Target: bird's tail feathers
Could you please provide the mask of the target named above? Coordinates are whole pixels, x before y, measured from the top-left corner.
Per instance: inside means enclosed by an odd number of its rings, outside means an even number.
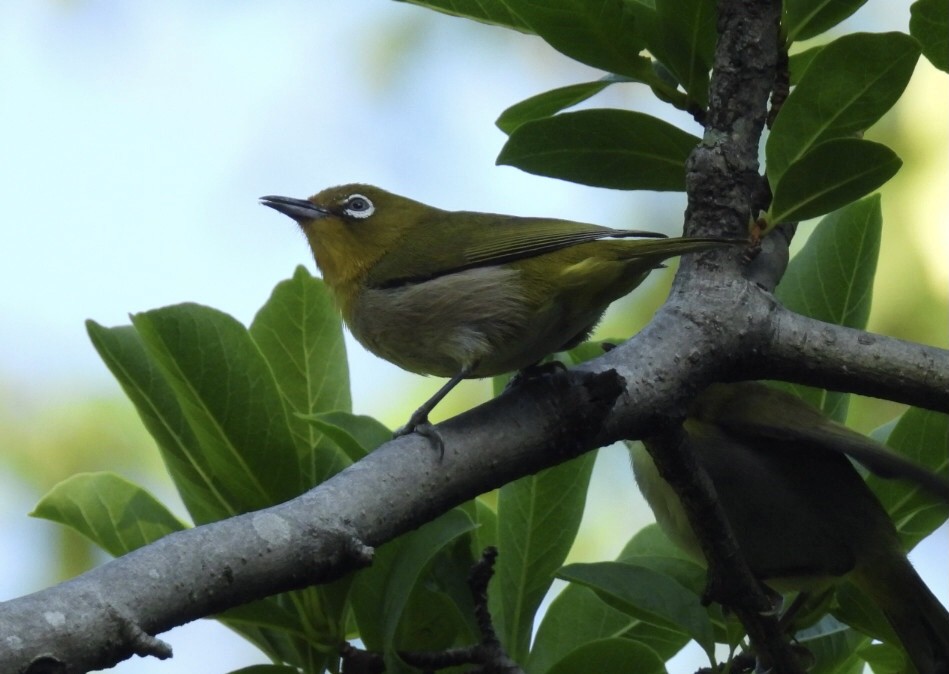
[[[653,258],[657,264],[668,258],[693,253],[702,252],[718,248],[729,246],[747,245],[749,241],[742,239],[720,238],[716,237],[696,238],[679,237],[679,238],[644,240],[636,240],[635,247],[630,247],[618,253],[619,258],[625,257],[641,259],[646,258]]]
[[[886,569],[876,568],[860,584],[869,595],[874,596],[894,631],[899,638],[907,655],[919,674],[949,674],[949,612],[929,589],[905,557],[900,565],[888,564]]]

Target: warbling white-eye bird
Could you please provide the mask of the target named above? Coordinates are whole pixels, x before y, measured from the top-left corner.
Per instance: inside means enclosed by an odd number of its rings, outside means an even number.
[[[306,200],[272,195],[260,198],[260,202],[294,219],[304,231],[318,266],[353,336],[371,352],[411,372],[451,379],[415,413],[397,435],[418,431],[430,437],[440,449],[441,441],[428,421],[428,413],[461,379],[488,377],[526,368],[550,354],[584,342],[610,303],[630,292],[667,258],[739,242],[725,239],[667,238],[658,233],[621,230],[564,220],[442,210],[363,184],[350,184],[324,190]]]
[[[864,457],[867,467],[883,465],[882,472],[914,478],[898,466],[905,460],[871,439],[834,422],[794,395],[754,382],[715,385],[702,392],[691,405],[684,426],[698,462],[706,469],[740,548],[754,575],[775,591],[824,591],[845,578],[850,580],[880,607],[919,674],[949,673],[949,614],[914,570],[902,548],[898,534],[886,511],[844,454]],[[673,542],[701,561],[705,561],[678,497],[660,475],[646,450],[638,444],[631,448],[636,479],[661,528]],[[942,478],[931,474],[930,486],[945,496]]]

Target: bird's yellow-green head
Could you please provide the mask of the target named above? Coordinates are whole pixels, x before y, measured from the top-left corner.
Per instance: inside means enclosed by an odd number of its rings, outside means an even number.
[[[339,298],[345,303],[347,295],[355,290],[376,262],[401,243],[406,234],[437,209],[367,184],[349,184],[326,189],[306,199],[277,196],[262,197],[260,202],[297,221],[306,236],[325,281],[336,291]]]

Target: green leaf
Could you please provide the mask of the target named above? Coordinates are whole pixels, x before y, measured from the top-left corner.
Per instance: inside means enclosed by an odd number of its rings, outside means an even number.
[[[895,633],[881,610],[873,600],[851,582],[845,582],[836,587],[832,615],[845,624],[872,638],[889,642],[900,643]]]
[[[155,364],[148,356],[137,332],[130,326],[106,328],[90,320],[86,324],[88,333],[95,348],[135,406],[145,426],[156,441],[167,468],[192,519],[198,524],[214,521],[236,514],[226,494],[218,490],[210,474],[195,455],[198,442],[186,420],[173,391]]]
[[[630,78],[611,74],[596,81],[577,84],[554,89],[528,98],[506,109],[497,119],[496,125],[508,135],[523,123],[552,116],[558,112],[588,99],[612,84],[618,82],[629,82],[636,81]]]
[[[823,49],[825,45],[819,45],[789,56],[789,81],[792,86],[797,85],[800,81],[804,73],[810,65],[813,60]]]
[[[304,420],[312,424],[331,440],[344,454],[345,465],[357,461],[384,443],[392,439],[392,431],[372,417],[364,415],[355,415],[345,412],[331,412],[303,417]]]
[[[667,575],[646,567],[623,562],[602,562],[589,564],[575,564],[564,567],[557,576],[574,583],[578,583],[590,588],[611,605],[640,619],[671,629],[676,629],[693,638],[712,659],[714,651],[714,634],[709,615],[699,602],[695,593]]]
[[[911,15],[909,27],[911,35],[921,43],[923,53],[934,66],[942,71],[949,72],[949,4],[944,0],[918,0],[910,6]]]
[[[919,55],[919,45],[913,38],[901,33],[871,34],[859,33],[842,37],[827,45],[816,55],[779,112],[766,145],[767,175],[773,189],[789,167],[823,141],[853,135],[870,127],[897,101],[909,81]]]
[[[857,650],[858,654],[865,660],[875,674],[899,674],[910,670],[905,655],[900,648],[892,644],[874,643],[868,643]]]
[[[476,558],[488,547],[497,547],[498,543],[498,530],[497,513],[480,497],[474,500],[475,510],[475,519],[477,523],[476,535],[472,541],[472,556]]]
[[[905,547],[910,549],[944,523],[949,515],[949,505],[913,484],[898,480],[886,480],[870,475],[868,482],[896,523]],[[894,450],[944,476],[949,476],[949,416],[916,408],[910,408],[901,417],[885,443]]]
[[[638,19],[649,51],[668,71],[688,94],[688,107],[706,108],[707,104],[709,77],[713,62],[715,45],[717,40],[716,24],[717,16],[715,4],[706,0],[657,0],[653,9],[639,3],[631,4]]]
[[[187,528],[167,508],[145,489],[113,473],[103,472],[76,474],[59,483],[40,500],[31,515],[63,524],[74,529],[115,557],[120,556],[157,540],[170,533]]]
[[[865,140],[850,138],[830,140],[820,143],[789,167],[775,186],[770,212],[770,220],[775,223],[800,221],[826,214],[868,194],[880,187],[898,171],[902,162],[894,152],[884,145]]]
[[[247,512],[288,500],[306,489],[301,473],[305,468],[295,448],[283,402],[269,366],[243,326],[227,314],[195,304],[183,304],[137,314],[131,318],[150,356],[157,364],[180,402],[182,411],[199,445],[188,454],[223,495],[234,512]]]
[[[860,329],[866,328],[872,302],[872,292],[882,232],[882,215],[879,196],[873,196],[836,211],[822,219],[804,246],[793,259],[775,293],[779,301],[792,311],[829,323]],[[841,422],[846,418],[849,395],[792,385],[793,392],[822,410],[832,418]]]
[[[292,595],[301,596],[307,591],[284,594],[264,599],[217,614],[214,618],[254,645],[275,662],[308,666],[319,672],[329,658],[327,653],[318,653],[316,640],[308,637],[305,626],[310,622],[301,619],[290,598]],[[316,606],[308,604],[312,615],[320,610]]]
[[[664,660],[668,660],[688,642],[689,638],[678,631],[652,625],[608,605],[586,586],[570,584],[552,602],[540,624],[528,662],[528,671],[538,674],[545,674],[555,664],[574,650],[591,641],[618,636],[645,644]],[[634,535],[617,559],[621,561],[644,555],[666,554],[672,557],[683,554],[669,542],[656,524],[650,524]]]
[[[390,656],[396,648],[402,648],[395,640],[402,617],[414,589],[435,557],[460,536],[474,529],[475,524],[464,510],[456,508],[409,534],[381,546],[376,552],[372,567],[358,573],[352,587],[352,604],[361,638],[369,649],[383,651]]]
[[[795,634],[795,639],[813,655],[815,665],[808,670],[809,674],[861,674],[865,668],[865,662],[855,653],[869,641],[865,635],[841,623],[828,614],[816,624]]]
[[[270,368],[286,409],[285,416],[293,432],[297,450],[300,456],[301,483],[304,488],[315,486],[340,469],[336,446],[314,426],[300,420],[298,415],[310,415],[338,410],[348,412],[351,408],[349,380],[341,320],[330,292],[322,281],[311,276],[301,265],[292,278],[278,284],[267,302],[257,314],[249,330],[251,336]]]
[[[534,32],[527,23],[511,10],[508,0],[480,0],[473,2],[466,0],[400,0],[405,2],[435,10],[449,15],[471,19],[479,22],[513,29],[521,32],[530,33]]]
[[[590,476],[595,458],[595,453],[588,453],[575,459],[508,484],[498,491],[498,555],[495,580],[496,594],[491,596],[492,612],[498,633],[509,654],[518,662],[526,660],[536,611],[550,587],[555,573],[565,559],[575,539],[583,513]]]
[[[291,667],[283,665],[263,664],[265,665],[254,665],[237,670],[233,670],[230,674],[299,674],[299,669],[295,667]]]
[[[645,45],[641,32],[637,28],[634,14],[623,0],[546,0],[540,3],[533,0],[506,0],[505,5],[537,34],[558,51],[584,64],[612,73],[636,77],[651,68],[649,59],[639,55]]]
[[[527,172],[594,186],[622,189],[645,189],[661,191],[682,191],[685,187],[685,161],[700,139],[656,118],[641,113],[609,109],[595,109],[562,114],[548,118],[525,123],[513,131],[497,159],[498,164],[515,166]]]
[[[867,0],[784,0],[784,11],[783,26],[786,37],[786,44],[790,44],[796,41],[805,40],[823,33],[835,26],[858,10]]]
[[[550,674],[588,674],[592,672],[635,672],[639,674],[666,673],[664,661],[653,651],[644,645],[622,638],[609,638],[590,642],[574,650],[550,669]]]

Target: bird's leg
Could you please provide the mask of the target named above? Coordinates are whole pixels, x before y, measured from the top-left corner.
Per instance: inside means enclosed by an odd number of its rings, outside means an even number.
[[[468,366],[452,377],[432,396],[412,414],[406,425],[395,431],[394,437],[400,437],[414,432],[427,437],[438,451],[441,459],[444,454],[444,443],[439,431],[428,421],[428,415],[443,398],[464,379],[469,376],[474,366]]]

